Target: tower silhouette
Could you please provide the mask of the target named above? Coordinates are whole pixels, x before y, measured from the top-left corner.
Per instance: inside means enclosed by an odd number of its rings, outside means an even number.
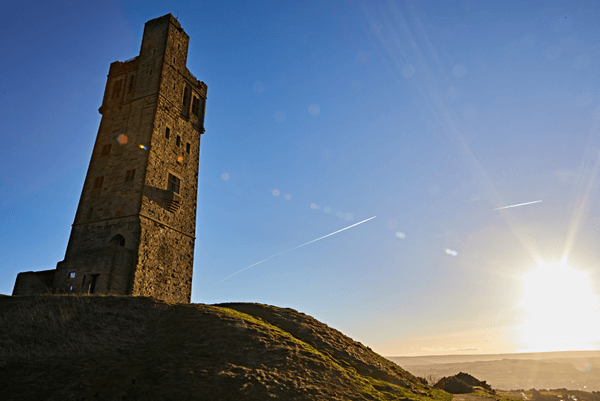
[[[200,137],[203,132],[207,86],[191,74],[186,66],[189,38],[175,17],[169,14],[146,22],[139,56],[131,60],[111,63],[100,112],[102,117],[64,259],[52,271],[19,273],[13,295],[47,292],[60,293],[81,293],[150,296],[171,302],[190,302],[194,252]]]

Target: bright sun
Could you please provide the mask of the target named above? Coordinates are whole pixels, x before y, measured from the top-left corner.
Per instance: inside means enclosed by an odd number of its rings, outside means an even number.
[[[538,266],[525,274],[521,278],[524,283],[524,294],[519,306],[525,309],[526,315],[525,323],[520,326],[521,334],[521,339],[530,351],[587,350],[597,349],[600,344],[600,298],[593,293],[587,273],[573,269],[564,262],[556,264],[546,264],[538,261]]]

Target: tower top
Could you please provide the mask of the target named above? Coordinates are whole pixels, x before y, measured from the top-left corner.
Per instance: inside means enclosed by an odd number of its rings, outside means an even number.
[[[176,17],[175,17],[170,13],[167,14],[162,16],[148,21],[145,23],[145,27],[155,24],[162,24],[168,22],[173,23],[178,29],[182,30],[181,25],[177,19]]]

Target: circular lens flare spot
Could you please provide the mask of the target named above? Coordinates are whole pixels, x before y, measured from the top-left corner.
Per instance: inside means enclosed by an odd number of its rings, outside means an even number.
[[[313,203],[312,202],[310,206],[312,210],[317,209],[318,205],[317,207],[317,204]]]
[[[141,144],[140,143],[139,147],[144,150],[147,150],[147,147]]]
[[[284,199],[288,201],[291,200],[292,196],[289,194],[285,194],[284,197]]]
[[[221,176],[222,180],[226,181],[229,180],[230,177],[228,173],[223,173]]]
[[[308,114],[314,117],[318,116],[320,113],[320,107],[318,104],[314,103],[308,107]]]
[[[276,197],[280,195],[280,191],[277,189],[276,189],[272,191],[272,195]]]
[[[397,232],[395,233],[396,237],[403,239],[406,237],[405,233],[401,232]]]
[[[116,139],[118,143],[122,145],[127,144],[128,140],[128,137],[124,134],[119,134]]]
[[[181,163],[183,161],[183,157],[181,156],[180,155],[177,159],[177,161]]]

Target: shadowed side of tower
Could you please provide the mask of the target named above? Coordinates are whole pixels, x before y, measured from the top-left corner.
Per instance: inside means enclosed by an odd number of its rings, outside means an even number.
[[[139,56],[124,62],[111,63],[100,113],[102,117],[72,229],[64,260],[58,263],[49,291],[56,293],[81,293],[149,296],[173,302],[189,302],[191,298],[197,195],[200,137],[204,130],[204,116],[207,86],[192,75],[186,67],[189,38],[175,18],[169,14],[146,23]],[[30,292],[31,273],[19,273],[13,296]]]

